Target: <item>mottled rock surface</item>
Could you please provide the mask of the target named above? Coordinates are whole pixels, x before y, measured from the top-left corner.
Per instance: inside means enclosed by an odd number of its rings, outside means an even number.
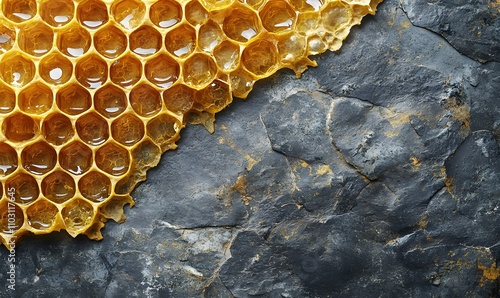
[[[238,100],[218,116],[215,133],[211,136],[200,125],[184,129],[178,150],[166,153],[158,167],[148,172],[148,179],[133,192],[137,205],[127,211],[128,221],[120,225],[109,223],[103,231],[104,240],[96,243],[82,236],[72,239],[64,232],[26,239],[15,250],[16,290],[0,290],[0,297],[399,297],[500,297],[500,185],[500,43],[500,3],[494,0],[455,1],[385,0],[376,16],[366,18],[360,27],[355,28],[340,51],[317,56],[318,67],[307,71],[299,81],[292,72],[282,72],[270,79],[259,83],[246,102]],[[0,281],[8,285],[9,255],[4,249],[1,253]]]

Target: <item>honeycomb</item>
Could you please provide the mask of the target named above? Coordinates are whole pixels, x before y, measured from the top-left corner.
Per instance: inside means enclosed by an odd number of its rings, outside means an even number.
[[[157,164],[162,153],[175,148],[181,129],[188,123],[203,124],[209,131],[213,131],[214,114],[225,108],[236,97],[245,98],[251,90],[255,81],[269,76],[282,68],[291,68],[299,76],[307,67],[317,65],[308,57],[328,50],[338,50],[353,25],[359,24],[363,16],[374,13],[381,0],[162,0],[155,1],[118,0],[1,0],[0,20],[0,239],[8,248],[26,234],[42,234],[64,230],[74,237],[82,233],[93,239],[102,239],[100,230],[108,219],[124,222],[123,208],[125,204],[134,205],[130,193],[138,182],[143,181],[147,170]]]

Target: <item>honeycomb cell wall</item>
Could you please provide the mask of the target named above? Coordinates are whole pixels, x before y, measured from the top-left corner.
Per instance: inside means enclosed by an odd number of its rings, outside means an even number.
[[[145,179],[146,170],[156,165],[162,153],[170,149],[175,149],[180,130],[188,123],[201,123],[212,132],[214,115],[231,103],[233,96],[245,98],[251,90],[255,81],[269,76],[282,68],[291,68],[299,75],[309,66],[316,64],[307,57],[329,50],[338,50],[353,25],[359,24],[363,16],[373,13],[381,0],[243,0],[167,0],[149,1],[127,0],[110,1],[92,0],[2,0],[0,12],[0,238],[6,247],[26,234],[44,234],[64,229],[72,236],[85,233],[90,239],[102,239],[100,230],[109,218],[119,222],[124,221],[123,208],[125,204],[133,205],[130,193],[138,182]]]

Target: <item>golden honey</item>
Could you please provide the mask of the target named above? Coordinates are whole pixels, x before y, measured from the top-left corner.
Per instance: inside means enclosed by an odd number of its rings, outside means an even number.
[[[233,96],[246,98],[256,80],[270,76],[280,68],[291,68],[299,75],[309,66],[316,65],[308,56],[339,48],[353,25],[359,24],[363,16],[373,13],[381,0],[163,0],[156,1],[111,0],[2,0],[0,14],[0,237],[5,246],[28,233],[43,234],[64,229],[71,235],[85,234],[92,239],[102,239],[100,230],[109,218],[119,222],[124,220],[123,205],[133,203],[130,193],[138,182],[144,180],[146,170],[156,165],[163,151],[175,148],[181,130],[187,122],[201,123],[213,131],[214,115],[231,103]]]

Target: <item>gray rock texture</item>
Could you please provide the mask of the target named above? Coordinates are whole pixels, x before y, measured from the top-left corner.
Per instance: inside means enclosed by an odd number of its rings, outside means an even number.
[[[365,18],[361,26],[355,28],[340,51],[316,57],[319,67],[307,70],[299,81],[290,70],[258,83],[246,101],[237,100],[217,117],[215,133],[211,135],[200,126],[190,126],[183,131],[178,150],[164,154],[160,165],[148,172],[148,179],[133,192],[137,206],[126,210],[128,220],[120,225],[108,223],[103,231],[104,241],[94,242],[81,235],[74,240],[64,232],[24,239],[16,250],[16,291],[7,290],[9,252],[0,250],[0,283],[5,282],[0,297],[376,297],[500,297],[500,139],[500,2],[493,0],[384,0],[376,16]]]

